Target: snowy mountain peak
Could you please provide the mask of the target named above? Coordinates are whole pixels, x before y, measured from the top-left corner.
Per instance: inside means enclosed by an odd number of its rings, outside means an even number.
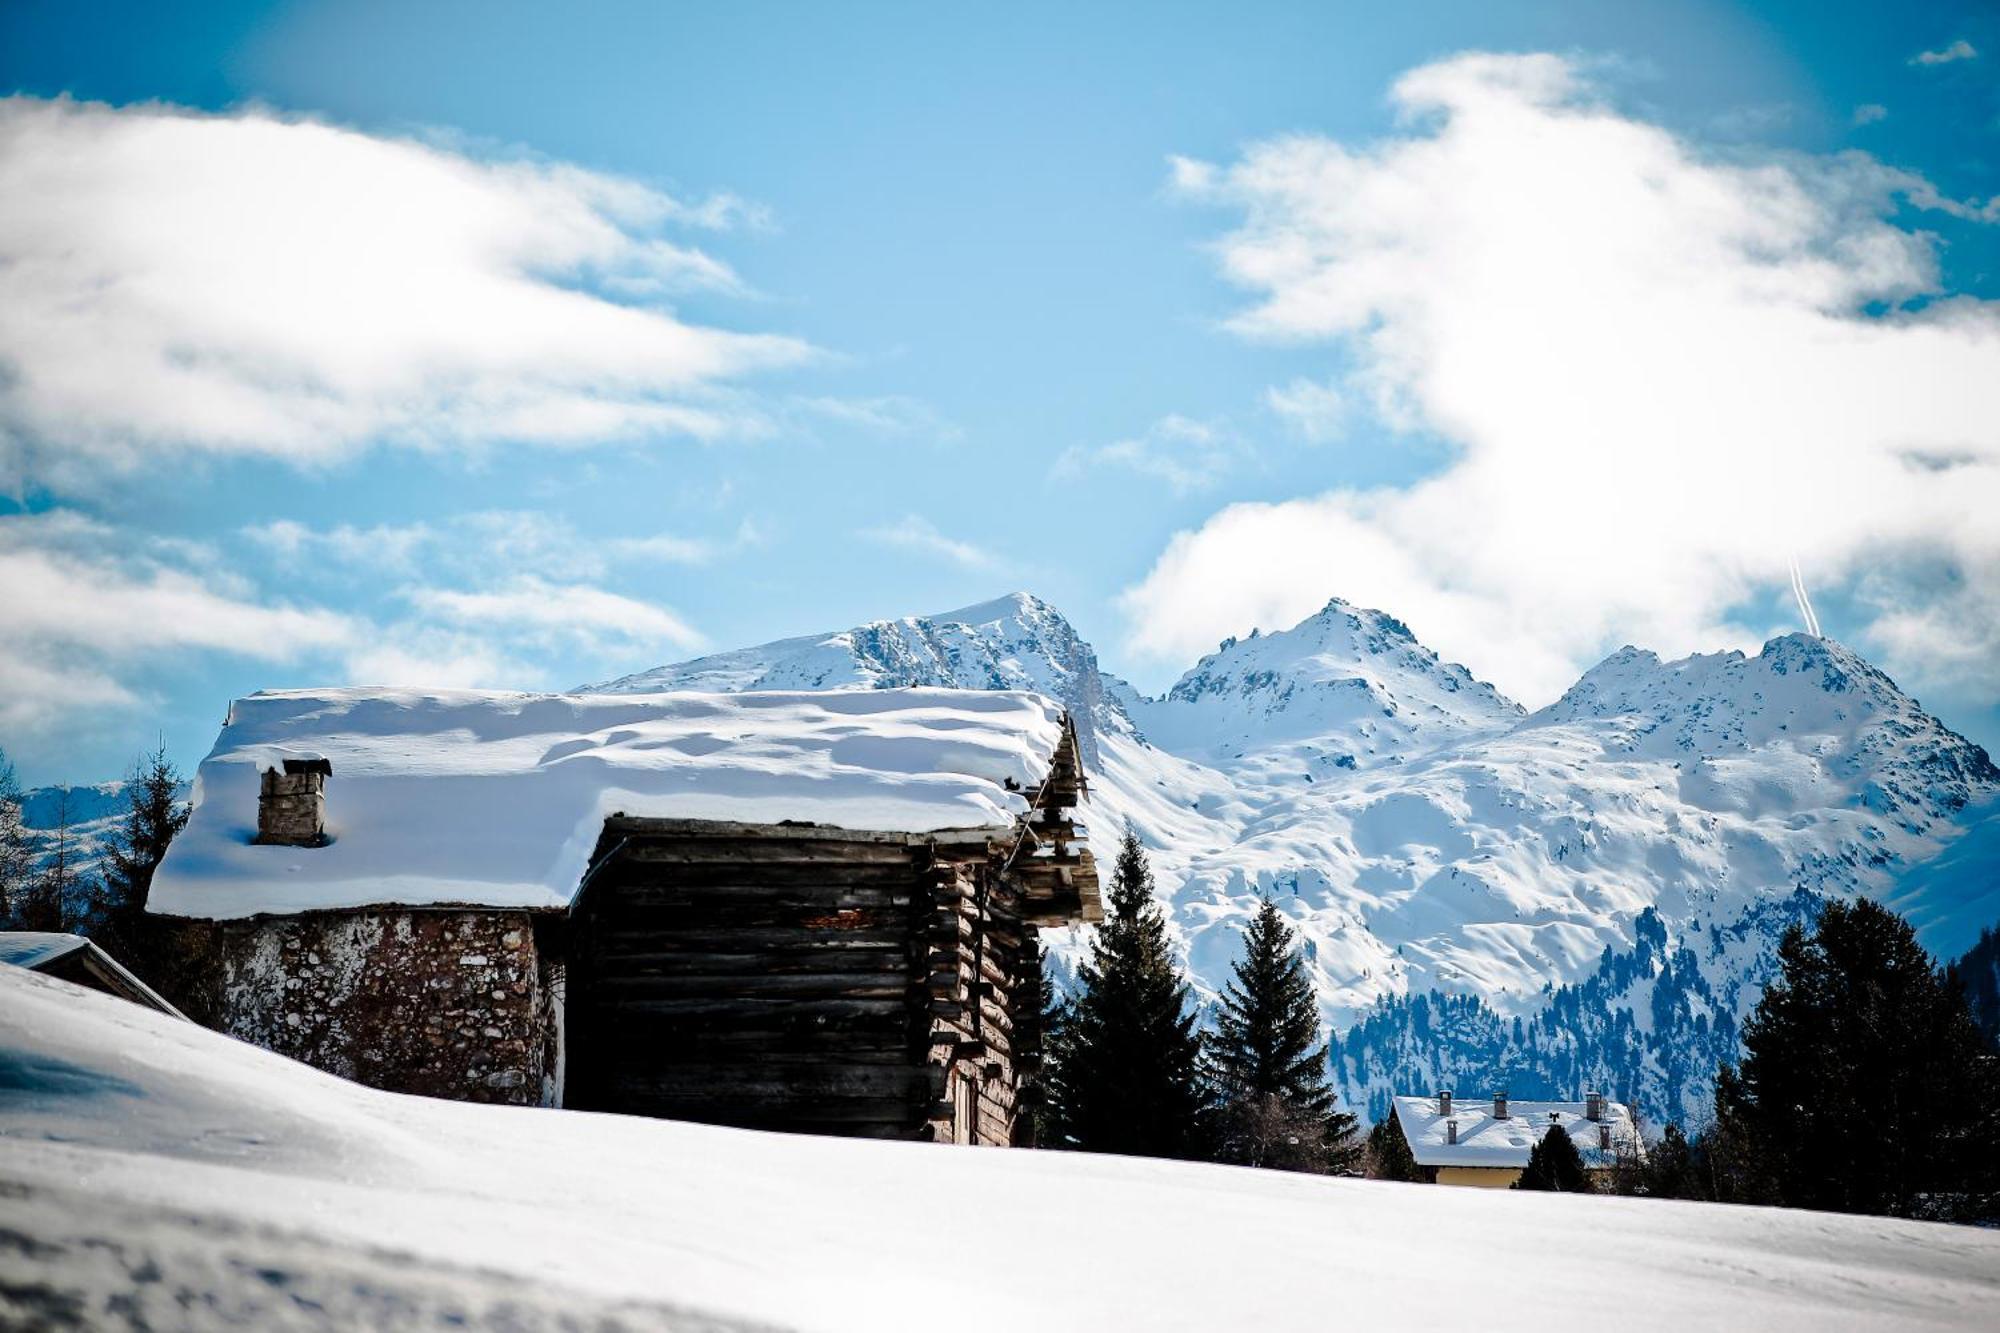
[[[846,630],[779,641],[665,666],[584,688],[590,692],[627,693],[693,689],[727,691],[930,686],[970,689],[1034,690],[1060,701],[1076,719],[1087,762],[1094,762],[1096,737],[1099,732],[1130,733],[1133,725],[1118,702],[1106,693],[1094,652],[1056,608],[1030,593],[1020,592],[942,613],[872,621]]]
[[[1353,769],[1396,758],[1454,736],[1512,725],[1522,716],[1521,708],[1458,664],[1446,662],[1421,644],[1399,619],[1336,599],[1291,629],[1227,640],[1190,670],[1161,698],[1143,706],[1136,720],[1153,740],[1176,752],[1202,752],[1218,762],[1281,749],[1271,762],[1309,775],[1324,767]]]
[[[1754,658],[1739,651],[1698,654],[1670,662],[1628,645],[1592,669],[1556,702],[1534,716],[1534,724],[1607,723],[1625,752],[1708,764],[1731,755],[1769,751],[1790,752],[1842,783],[1860,780],[1853,799],[1874,809],[1930,819],[1951,815],[2000,779],[1986,751],[1943,725],[1861,655],[1833,640],[1795,632],[1771,639]]]

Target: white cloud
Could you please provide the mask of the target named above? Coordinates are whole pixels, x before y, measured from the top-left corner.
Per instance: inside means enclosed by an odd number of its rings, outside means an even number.
[[[1300,378],[1283,387],[1272,387],[1266,391],[1266,404],[1296,433],[1308,441],[1321,443],[1338,438],[1345,428],[1347,412],[1346,396],[1333,384]]]
[[[1153,422],[1143,434],[1095,447],[1072,446],[1059,457],[1055,469],[1058,476],[1075,475],[1087,469],[1106,466],[1126,469],[1163,481],[1176,493],[1186,494],[1210,488],[1244,468],[1252,457],[1246,444],[1226,422],[1196,420],[1179,414],[1170,414]]]
[[[918,515],[908,515],[896,523],[863,530],[860,534],[863,538],[881,544],[939,557],[965,568],[979,570],[996,568],[1001,563],[994,555],[971,543],[951,538],[940,531],[928,520]]]
[[[1859,104],[1852,113],[1852,124],[1856,127],[1862,127],[1886,120],[1889,115],[1888,109],[1882,104]]]
[[[269,663],[288,679],[308,670],[324,682],[449,687],[532,688],[577,675],[577,656],[605,658],[588,669],[653,653],[659,661],[706,646],[704,637],[670,609],[599,587],[580,576],[548,573],[589,563],[565,554],[568,527],[542,516],[507,513],[473,515],[446,528],[450,545],[426,524],[316,530],[285,521],[246,531],[256,548],[284,562],[274,572],[265,560],[234,567],[220,550],[203,544],[144,537],[66,509],[0,518],[0,742],[61,757],[65,738],[112,733],[155,701],[142,683],[189,662],[218,657]],[[347,584],[402,577],[377,613],[334,611],[298,598],[312,585],[300,573],[314,565],[335,565]],[[635,538],[615,555],[632,563],[689,555],[667,538]],[[479,564],[469,556],[498,549],[490,537],[465,536],[481,528],[510,535],[524,566]],[[290,595],[274,596],[252,575],[274,573]],[[756,540],[747,526],[733,541]]]
[[[174,654],[203,650],[270,662],[293,661],[306,654],[338,650],[355,640],[358,628],[350,618],[320,609],[265,602],[228,575],[191,566],[171,548],[121,552],[119,535],[104,525],[68,511],[0,518],[0,715],[0,727],[10,733],[45,734],[64,720],[100,707],[129,707],[140,701],[124,678]]]
[[[1969,41],[1961,38],[1940,49],[1920,52],[1909,59],[1910,65],[1933,66],[1977,58],[1978,52]]]
[[[163,453],[198,452],[326,463],[376,441],[451,448],[505,440],[568,446],[665,432],[710,436],[736,429],[747,415],[721,388],[751,370],[800,361],[810,350],[791,338],[733,333],[685,321],[656,301],[682,289],[739,287],[726,264],[663,235],[673,225],[716,225],[742,213],[733,200],[687,205],[645,185],[560,164],[483,160],[434,144],[380,137],[265,111],[210,116],[155,104],[123,108],[16,97],[0,104],[0,314],[0,485],[88,489],[104,470],[128,470]]]
[[[491,510],[460,515],[435,523],[383,524],[364,527],[344,524],[317,530],[286,518],[244,528],[243,535],[284,562],[286,569],[306,574],[316,571],[343,578],[366,571],[410,577],[422,573],[427,581],[486,582],[499,572],[531,573],[554,579],[600,579],[617,566],[706,565],[721,556],[757,544],[762,538],[748,518],[726,540],[661,533],[624,537],[585,535],[562,516],[529,510]]]
[[[696,650],[706,645],[706,639],[679,616],[662,607],[588,585],[553,583],[535,576],[521,576],[493,589],[471,591],[421,587],[405,588],[403,596],[419,613],[430,619],[512,639],[522,637],[545,644],[571,644],[598,652],[615,646],[656,647],[662,650]]]
[[[1932,238],[1891,220],[1898,203],[1946,207],[1926,183],[1853,152],[1832,157],[1716,155],[1604,105],[1564,58],[1471,55],[1415,70],[1395,87],[1406,129],[1363,149],[1305,135],[1264,143],[1230,166],[1176,163],[1181,189],[1241,210],[1244,223],[1218,247],[1225,273],[1257,298],[1231,325],[1248,338],[1341,343],[1349,396],[1389,426],[1441,437],[1457,450],[1444,469],[1410,486],[1332,491],[1280,504],[1235,505],[1175,539],[1126,601],[1137,649],[1181,660],[1227,634],[1294,622],[1334,593],[1394,610],[1438,647],[1527,700],[1546,700],[1603,650],[1627,639],[1674,652],[1755,641],[1740,607],[1785,586],[1787,554],[1796,552],[1816,593],[1850,591],[1870,623],[1850,626],[1919,680],[1969,668],[1990,692],[2000,687],[2000,620],[1935,616],[1939,588],[2000,589],[2000,305],[1940,291]],[[1862,581],[1921,550],[1934,576]]]

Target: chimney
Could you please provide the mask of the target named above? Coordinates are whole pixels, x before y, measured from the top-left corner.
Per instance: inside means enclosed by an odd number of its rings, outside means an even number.
[[[1438,1094],[1439,1114],[1448,1117],[1452,1114],[1452,1092],[1448,1090],[1441,1090]]]
[[[1458,1142],[1458,1121],[1454,1118],[1446,1120],[1446,1144],[1455,1146]]]
[[[1493,1120],[1502,1121],[1509,1119],[1508,1102],[1508,1094],[1505,1090],[1494,1093],[1493,1104]]]
[[[324,784],[331,771],[331,762],[323,758],[289,758],[282,760],[282,768],[268,768],[261,773],[256,843],[266,845],[317,847],[325,845],[324,820]]]
[[[1604,1095],[1600,1092],[1587,1092],[1585,1098],[1585,1119],[1595,1122],[1602,1121],[1604,1117]]]

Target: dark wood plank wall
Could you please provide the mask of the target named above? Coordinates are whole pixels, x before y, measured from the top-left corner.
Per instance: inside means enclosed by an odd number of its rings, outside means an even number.
[[[1083,789],[1073,730],[1066,727],[1064,743],[1019,827],[913,834],[861,832],[809,825],[755,825],[616,817],[609,820],[569,921],[566,1106],[787,1131],[1012,1144],[1017,1085],[1012,1036],[1015,1005],[1039,1000],[1023,993],[1037,926],[1098,919],[1096,872],[1068,815]]]

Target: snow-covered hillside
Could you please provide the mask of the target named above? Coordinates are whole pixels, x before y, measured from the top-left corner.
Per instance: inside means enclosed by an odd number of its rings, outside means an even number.
[[[1318,1329],[1333,1325],[1515,1329],[1946,1329],[1983,1327],[2000,1297],[2000,1233],[1930,1223],[1663,1201],[1453,1189],[1120,1158],[783,1136],[617,1116],[454,1103],[375,1092],[112,998],[0,965],[0,1327],[589,1328],[872,1330],[1259,1329]]]
[[[1914,918],[1928,948],[1955,957],[1998,915],[2000,770],[1848,648],[1807,635],[1780,636],[1753,657],[1731,651],[1670,662],[1628,647],[1593,669],[1556,703],[1532,715],[1418,643],[1398,620],[1336,600],[1295,628],[1225,643],[1156,700],[1099,671],[1095,653],[1048,603],[1022,593],[976,607],[794,639],[648,672],[600,687],[608,690],[929,684],[1040,689],[1063,701],[1093,730],[1091,827],[1100,858],[1128,819],[1152,846],[1161,895],[1203,993],[1222,984],[1259,895],[1271,894],[1305,937],[1349,1098],[1379,1116],[1397,1078],[1509,1082],[1518,1096],[1575,1096],[1586,1081],[1638,1102],[1652,1120],[1700,1118],[1716,1059],[1734,1055],[1737,1029],[1767,977],[1777,934],[1827,895],[1878,893]],[[1083,939],[1068,931],[1050,937],[1061,964],[1074,964]],[[1558,1006],[1575,1006],[1579,1018],[1555,1027]]]

